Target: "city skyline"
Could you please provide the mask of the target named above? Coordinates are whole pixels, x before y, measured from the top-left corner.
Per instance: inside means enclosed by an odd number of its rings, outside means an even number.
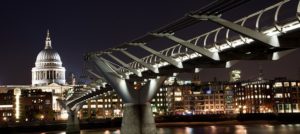
[[[0,40],[1,48],[0,50],[1,56],[0,60],[4,63],[1,68],[0,75],[0,85],[13,84],[30,84],[31,76],[31,68],[34,66],[35,58],[40,50],[44,48],[44,42],[46,35],[46,30],[49,29],[51,33],[53,45],[60,54],[64,65],[66,67],[67,73],[74,72],[77,76],[80,75],[83,67],[83,55],[87,52],[97,50],[103,50],[112,46],[116,46],[123,42],[129,41],[150,31],[165,25],[181,17],[189,11],[196,10],[212,1],[207,0],[205,1],[178,2],[166,1],[137,2],[139,1],[124,2],[110,1],[102,2],[58,1],[45,2],[35,1],[26,2],[20,1],[3,2],[0,15],[4,19],[1,23]],[[298,74],[299,62],[295,62],[300,55],[299,50],[278,61],[258,61],[243,62],[236,65],[231,69],[242,69],[242,79],[252,79],[254,73],[258,74],[260,64],[265,72],[265,77],[270,78],[284,76],[293,79],[299,78]],[[204,80],[211,80],[214,76],[221,80],[225,79],[229,79],[228,73],[230,69],[207,69],[200,72],[200,78]],[[278,1],[278,0],[256,4],[260,1],[256,1],[250,2],[240,9],[245,8],[250,14],[254,4],[258,6],[254,8],[262,8]],[[291,64],[289,68],[285,68],[287,64]]]

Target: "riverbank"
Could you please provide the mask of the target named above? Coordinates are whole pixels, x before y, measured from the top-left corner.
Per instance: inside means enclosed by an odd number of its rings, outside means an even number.
[[[263,120],[257,121],[243,121],[231,120],[229,121],[224,121],[208,122],[172,122],[156,123],[157,128],[158,127],[175,127],[192,126],[204,126],[221,125],[243,125],[260,124],[273,124],[271,125],[280,124],[291,124],[286,122],[270,121]]]
[[[268,125],[285,124],[300,124],[300,114],[258,114],[244,114],[240,115],[234,115],[230,116],[226,115],[211,115],[177,116],[166,116],[156,117],[156,123],[157,127],[173,127],[200,126],[235,125],[247,125],[264,124]],[[62,131],[66,129],[66,122],[60,122],[57,121],[53,122],[26,122],[14,124],[0,124],[0,131],[9,133],[32,132],[58,131]],[[80,120],[80,128],[83,130],[89,129],[93,129],[120,128],[121,126],[122,118],[113,118],[115,119],[85,120]]]
[[[225,121],[207,122],[170,122],[156,123],[157,128],[163,128],[182,127],[186,127],[207,126],[225,126],[230,125],[228,126],[237,125],[259,125],[257,124],[266,125],[289,124],[291,124],[292,123],[273,121],[267,121],[263,120],[257,121],[242,121],[233,120],[229,121]],[[64,123],[60,124],[43,124],[35,126],[25,126],[5,127],[1,127],[0,130],[1,132],[12,133],[22,133],[41,132],[58,131],[62,131],[66,130],[66,125],[67,124]],[[108,124],[103,124],[103,122],[99,123],[94,122],[92,123],[81,123],[79,127],[83,130],[96,129],[119,129],[120,127],[119,125],[113,126],[107,123]]]

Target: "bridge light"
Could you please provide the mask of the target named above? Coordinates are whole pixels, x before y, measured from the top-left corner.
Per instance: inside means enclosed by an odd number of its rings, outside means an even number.
[[[175,78],[178,74],[179,73],[173,73],[173,75]]]
[[[201,70],[201,68],[195,68],[195,73],[199,73]]]

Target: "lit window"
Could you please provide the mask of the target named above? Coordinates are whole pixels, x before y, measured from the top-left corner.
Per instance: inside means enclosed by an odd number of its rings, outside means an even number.
[[[296,86],[296,82],[291,82],[291,86],[294,87]]]
[[[181,96],[183,94],[180,92],[175,92],[175,96]]]
[[[103,108],[103,105],[97,105],[98,108]]]
[[[87,105],[83,105],[82,107],[83,109],[87,109],[89,107]]]
[[[276,82],[274,85],[274,87],[282,87],[282,83],[280,82]]]
[[[91,108],[96,108],[96,105],[91,105]]]
[[[284,82],[284,87],[289,87],[289,82]]]
[[[282,93],[276,93],[274,97],[275,98],[283,98],[283,97]]]
[[[181,97],[175,97],[175,101],[181,101],[182,100]]]

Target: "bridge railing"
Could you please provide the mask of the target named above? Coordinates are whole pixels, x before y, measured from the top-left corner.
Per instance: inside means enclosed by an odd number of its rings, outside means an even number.
[[[261,32],[267,35],[279,35],[282,33],[286,32],[288,28],[299,24],[298,20],[293,19],[293,21],[287,22],[281,24],[278,19],[281,10],[283,5],[291,0],[284,0],[280,2],[264,9],[256,12],[240,19],[235,21],[234,23],[244,26],[247,21],[254,18],[256,20],[254,24],[254,30]],[[224,50],[236,47],[240,45],[245,45],[250,43],[255,40],[248,38],[241,35],[235,36],[230,36],[232,32],[233,34],[236,33],[227,28],[219,27],[208,32],[194,37],[188,40],[187,41],[197,46],[203,47],[207,49],[212,52],[220,52]],[[189,49],[185,47],[180,44],[176,44],[173,46],[160,51],[160,53],[166,56],[174,58],[178,61],[182,62],[186,60],[202,56],[202,55]],[[143,61],[156,67],[159,67],[169,65],[169,63],[155,55],[151,54],[140,59],[144,60]],[[261,19],[263,15],[268,12],[273,12],[273,23],[266,27],[262,28]],[[142,72],[148,69],[139,63],[135,61],[129,63],[128,62],[129,66]],[[225,30],[225,37],[221,38],[219,34],[220,34],[222,30]],[[120,72],[128,73],[128,70],[124,68],[120,68]],[[293,17],[298,19],[299,14],[297,10]],[[213,38],[212,43],[208,42],[208,38],[212,36]]]
[[[239,34],[230,28],[226,28],[222,26],[208,32],[199,34],[196,36],[187,40],[182,40],[188,43],[188,45],[184,45],[180,43],[176,43],[172,46],[168,48],[158,51],[160,54],[151,53],[147,56],[141,58],[137,57],[140,60],[133,60],[132,62],[120,64],[120,59],[118,64],[107,60],[115,69],[117,73],[118,72],[128,76],[132,74],[138,74],[138,72],[143,72],[149,70],[151,70],[157,73],[153,68],[158,68],[169,65],[183,62],[192,59],[204,56],[208,56],[199,52],[199,51],[203,51],[211,54],[215,53],[219,53],[225,50],[232,49],[238,46],[242,45],[246,45],[252,43],[254,39]],[[233,22],[235,24],[237,24],[243,27],[247,27],[251,30],[266,36],[279,36],[290,30],[300,27],[299,22],[300,7],[299,4],[297,8],[294,12],[296,14],[284,14],[284,16],[290,16],[287,18],[294,18],[292,19],[279,20],[279,17],[283,6],[292,1],[288,0],[283,0],[283,1],[244,17]],[[134,44],[129,45],[125,43],[120,46],[104,51],[98,52],[94,52],[103,59],[103,55],[113,54],[116,51],[126,53],[125,51],[130,47],[140,47],[141,45]],[[264,14],[268,15],[272,14],[272,22],[269,22],[269,24],[265,24],[261,21]],[[128,43],[141,43],[144,46],[148,47],[148,51],[151,51],[151,44],[144,45],[149,42],[138,42],[144,39],[138,39]],[[152,38],[147,40],[161,39],[156,37],[151,37],[155,34],[161,34],[161,33],[157,33],[153,33],[145,34],[146,38]],[[193,49],[188,48],[189,44],[196,46],[201,49],[197,52]],[[195,14],[189,14],[183,18],[191,18]],[[245,25],[250,22],[254,20],[252,24],[252,28]],[[174,33],[162,33],[163,34],[169,34],[174,37]],[[197,20],[198,22],[203,21],[201,20]],[[178,42],[181,42],[180,37]],[[149,66],[145,66],[146,63]],[[127,56],[131,54],[127,54]]]

